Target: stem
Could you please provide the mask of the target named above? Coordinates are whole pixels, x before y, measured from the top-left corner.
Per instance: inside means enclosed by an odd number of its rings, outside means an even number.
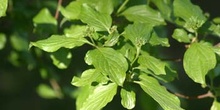
[[[214,97],[212,93],[209,91],[207,93],[199,95],[194,97],[192,96],[188,96],[177,93],[172,93],[175,95],[181,98],[190,99],[201,99],[210,97],[213,98]]]
[[[55,19],[58,19],[59,15],[59,7],[61,6],[62,2],[62,0],[58,0],[58,3],[55,15]]]
[[[117,13],[120,13],[125,6],[128,2],[130,0],[125,0],[122,5],[121,5],[117,11]]]
[[[136,55],[134,59],[131,63],[131,68],[132,66],[137,59],[138,59],[140,52],[141,46],[137,46],[136,49]]]
[[[63,96],[61,92],[61,89],[58,83],[55,79],[51,79],[49,80],[52,87],[59,99],[60,97],[60,100]]]

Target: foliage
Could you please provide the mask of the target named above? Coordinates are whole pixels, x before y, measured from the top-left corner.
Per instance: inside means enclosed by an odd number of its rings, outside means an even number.
[[[111,102],[115,102],[114,98],[120,95],[121,101],[121,105],[126,109],[133,109],[137,106],[138,98],[140,91],[148,95],[164,110],[180,110],[185,109],[181,104],[181,98],[190,98],[185,96],[179,95],[171,88],[167,84],[178,78],[178,68],[172,65],[177,62],[182,64],[184,70],[188,77],[196,83],[200,84],[204,88],[208,88],[209,97],[215,98],[210,110],[215,110],[220,109],[219,102],[220,93],[219,86],[216,81],[220,75],[219,64],[220,47],[215,40],[209,40],[214,39],[219,40],[220,34],[220,24],[215,22],[205,15],[199,6],[195,5],[189,0],[147,0],[147,2],[142,0],[136,3],[131,0],[78,0],[71,1],[65,6],[59,5],[57,7],[62,16],[57,17],[53,17],[49,8],[43,8],[33,17],[34,29],[34,33],[42,37],[39,40],[30,42],[29,49],[34,49],[42,54],[39,49],[49,53],[54,65],[60,69],[72,68],[70,64],[74,55],[71,51],[78,49],[86,52],[84,56],[84,61],[87,65],[86,69],[78,76],[73,76],[71,84],[79,88],[75,91],[76,105],[77,110],[99,110],[106,107]],[[176,45],[184,45],[184,52],[179,59],[164,60],[167,53],[162,53],[162,49],[171,47],[170,42],[173,40],[179,44]],[[51,87],[41,84],[37,90],[42,97],[49,98],[55,97],[60,98],[64,97],[58,87],[54,93]],[[5,35],[0,33],[0,49],[3,48]],[[42,78],[49,70],[44,71],[44,68],[41,68]],[[23,47],[15,46],[19,50],[23,50],[27,45]],[[4,15],[5,11],[2,11],[0,16]],[[5,5],[0,6],[5,10]],[[174,28],[170,29],[171,24]],[[83,46],[87,49],[82,50]],[[57,27],[61,30],[59,33]],[[48,91],[46,94],[42,91]],[[75,67],[81,65],[74,65]]]

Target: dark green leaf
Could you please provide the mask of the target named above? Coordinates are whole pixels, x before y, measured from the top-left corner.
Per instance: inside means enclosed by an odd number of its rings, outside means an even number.
[[[117,91],[117,85],[114,83],[110,83],[107,85],[100,85],[96,86],[94,90],[90,92],[89,96],[81,103],[83,103],[81,108],[78,109],[81,110],[99,110],[101,109],[109,103],[113,98]]]
[[[7,15],[6,14],[6,12],[8,4],[8,0],[0,0],[0,17]]]
[[[131,25],[129,25],[125,28],[125,32],[124,36],[131,41],[134,45],[139,46],[143,45],[148,42],[151,36],[153,28],[153,26],[145,23],[135,23]]]
[[[35,25],[38,24],[50,24],[57,25],[57,20],[52,16],[50,12],[47,8],[43,8],[33,19],[33,23],[34,21]]]
[[[112,20],[110,15],[109,14],[101,13],[95,10],[86,4],[83,4],[82,6],[82,10],[80,15],[79,17],[82,21],[82,22],[86,23],[90,26],[94,28],[95,28],[96,31],[108,31],[108,33],[112,24]]]
[[[116,51],[111,48],[97,48],[99,49],[92,50],[87,53],[85,59],[88,65],[89,64],[93,64],[95,68],[99,70],[102,74],[109,76],[112,81],[121,86],[122,86],[126,76],[126,72],[128,68],[128,65],[126,60],[123,55]]]
[[[138,83],[145,92],[149,95],[156,101],[157,101],[164,110],[182,110],[184,109],[180,108],[180,102],[178,98],[174,95],[170,93],[165,89],[167,88],[162,87],[158,82],[157,80],[152,77],[149,76],[143,73],[139,76],[140,80],[141,81],[136,81],[136,83]]]
[[[54,52],[61,48],[62,47],[70,49],[75,47],[83,45],[83,44],[88,42],[85,38],[79,37],[68,37],[61,35],[52,35],[52,36],[46,39],[37,41],[38,42],[31,42],[30,47],[33,46],[37,47],[47,52]]]
[[[183,29],[177,29],[179,28],[175,29],[173,34],[172,37],[177,40],[177,41],[186,43],[190,43],[190,39],[187,34],[187,32]]]
[[[204,87],[205,85],[205,77],[208,71],[214,68],[216,64],[216,57],[214,52],[211,47],[208,46],[200,43],[193,43],[187,50],[184,55],[183,63],[184,67],[185,70],[188,76],[196,82],[202,84]]]
[[[158,25],[165,24],[165,22],[163,18],[160,13],[161,12],[159,12],[155,10],[154,10],[148,6],[144,5],[137,5],[139,6],[134,6],[129,8],[122,13],[122,15],[123,15],[130,21],[134,22],[147,23],[153,25]]]
[[[66,69],[69,65],[71,61],[72,55],[69,51],[69,50],[62,48],[57,51],[51,54],[50,56],[53,61],[53,64],[59,68],[60,69]]]

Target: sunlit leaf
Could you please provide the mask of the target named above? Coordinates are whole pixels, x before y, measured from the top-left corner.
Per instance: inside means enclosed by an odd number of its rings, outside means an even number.
[[[135,107],[136,97],[134,96],[136,96],[135,92],[131,90],[127,90],[123,88],[122,88],[120,92],[121,97],[122,99],[121,98],[121,103],[123,106],[124,107],[128,109],[131,109]]]
[[[165,87],[164,87],[159,84],[157,80],[152,77],[145,74],[142,74],[139,76],[140,80],[141,81],[136,81],[136,83],[138,83],[145,92],[149,95],[156,101],[157,101],[164,110],[183,110],[180,106],[180,102],[178,98],[174,95],[168,92]]]
[[[129,8],[122,13],[122,15],[123,15],[130,21],[134,22],[147,23],[153,25],[158,25],[165,24],[164,20],[159,11],[154,10],[148,6],[144,5],[136,5],[138,6],[134,6]]]
[[[79,2],[77,1],[73,1],[71,2],[64,8],[61,7],[60,10],[61,14],[66,18],[72,20],[79,19],[79,15],[81,10],[81,5],[83,5]]]
[[[79,37],[68,37],[61,35],[52,35],[52,36],[46,39],[37,41],[38,42],[31,42],[30,47],[33,46],[37,47],[47,52],[54,52],[61,48],[62,47],[70,49],[75,47],[80,46],[87,42],[88,42],[85,38]]]
[[[8,6],[8,0],[0,0],[0,17],[5,16],[6,15],[6,11]]]
[[[153,28],[153,26],[145,23],[135,23],[131,25],[129,25],[125,28],[125,32],[124,36],[131,41],[134,45],[139,46],[143,45],[148,42],[151,36]]]
[[[86,4],[84,4],[83,3],[82,8],[79,18],[80,18],[82,22],[87,23],[88,25],[93,27],[93,29],[94,27],[96,31],[109,31],[110,28],[112,24],[112,20],[110,15],[109,14],[101,13],[95,10]]]
[[[48,99],[57,98],[57,94],[56,93],[52,88],[47,85],[43,84],[40,84],[37,89],[37,93],[42,97]]]
[[[187,32],[183,29],[177,29],[179,28],[175,29],[173,35],[171,36],[175,39],[180,42],[189,43],[190,42],[190,38],[188,37]]]
[[[50,56],[53,61],[53,64],[59,68],[60,69],[66,69],[69,65],[71,61],[72,55],[69,51],[69,50],[62,48],[57,51],[51,54]]]
[[[216,100],[215,99],[212,105],[210,110],[219,110],[220,108],[220,103]]]
[[[202,84],[204,87],[205,83],[205,76],[209,70],[213,69],[215,67],[216,63],[216,57],[214,52],[210,46],[204,45],[200,43],[193,43],[187,50],[184,55],[183,64],[185,70],[188,76],[196,82]]]
[[[85,35],[85,31],[86,33],[87,26],[83,25],[71,25],[71,27],[64,30],[65,36],[68,37],[84,37]]]
[[[93,64],[95,68],[99,70],[102,74],[109,76],[112,81],[121,86],[122,86],[126,76],[126,72],[128,68],[128,65],[126,60],[123,55],[116,51],[111,48],[97,48],[99,49],[92,50],[87,53],[85,59],[88,65],[89,64]]]
[[[33,22],[36,24],[50,24],[57,25],[57,20],[52,16],[50,12],[47,8],[45,8],[41,9],[41,11],[33,18]]]
[[[112,100],[115,95],[117,91],[117,85],[114,83],[110,83],[107,85],[100,85],[96,86],[94,90],[92,91],[91,92],[86,100],[84,100],[81,108],[78,109],[80,110],[99,110],[103,108],[105,106]]]

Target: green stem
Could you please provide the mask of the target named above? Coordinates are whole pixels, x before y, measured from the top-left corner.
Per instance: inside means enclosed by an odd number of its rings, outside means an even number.
[[[125,6],[128,2],[130,0],[125,0],[122,5],[121,5],[117,11],[117,13],[120,13]]]
[[[140,52],[141,46],[137,46],[136,49],[136,55],[134,59],[131,63],[131,68],[132,66],[137,59],[138,59]]]

